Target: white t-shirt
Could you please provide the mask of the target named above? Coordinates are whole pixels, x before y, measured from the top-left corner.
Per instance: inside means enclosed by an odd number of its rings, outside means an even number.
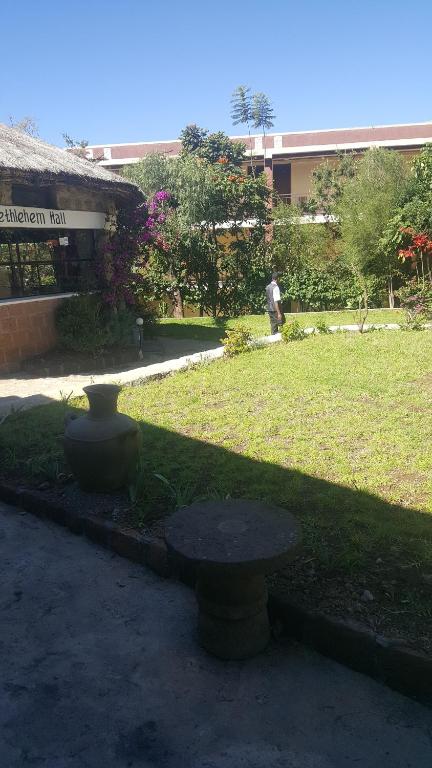
[[[273,298],[274,302],[280,302],[281,300],[281,296],[279,286],[275,283],[274,282],[273,293]],[[273,280],[272,283],[273,285]]]

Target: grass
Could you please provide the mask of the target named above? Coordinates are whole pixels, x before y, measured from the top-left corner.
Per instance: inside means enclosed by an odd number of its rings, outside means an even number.
[[[224,335],[225,330],[234,328],[239,324],[246,325],[252,332],[253,336],[264,336],[270,333],[268,317],[265,313],[261,315],[251,315],[225,319],[214,319],[210,317],[194,317],[177,320],[172,318],[162,319],[151,329],[155,334],[177,338],[188,338],[217,341]],[[353,324],[358,322],[358,312],[354,310],[344,310],[346,311],[309,312],[289,314],[285,315],[288,322],[295,319],[304,327],[312,326],[319,320],[323,320],[330,325]],[[380,309],[370,310],[367,320],[368,323],[396,323],[405,321],[404,313],[400,310]]]
[[[430,599],[432,564],[432,424],[430,403],[432,392],[432,332],[383,332],[366,334],[336,334],[262,348],[229,360],[220,360],[138,387],[123,389],[119,408],[142,423],[143,441],[142,472],[136,496],[143,521],[153,514],[203,496],[261,498],[278,504],[300,516],[304,533],[304,555],[277,582],[278,588],[287,588],[306,604],[337,614],[352,614],[380,632],[401,635],[417,646],[432,652],[432,607]],[[61,447],[56,437],[63,432],[63,416],[70,406],[59,402],[10,416],[0,428],[0,473],[34,483],[46,478],[51,482],[61,470]],[[373,593],[374,602],[362,603],[364,589]],[[74,405],[85,407],[84,399]]]

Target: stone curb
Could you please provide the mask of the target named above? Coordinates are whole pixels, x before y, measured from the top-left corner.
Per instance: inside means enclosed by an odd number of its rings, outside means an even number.
[[[378,635],[357,622],[340,619],[307,610],[275,592],[269,591],[269,612],[272,623],[286,634],[321,653],[359,672],[370,676],[396,690],[417,700],[427,706],[432,706],[432,658],[403,646],[400,641]],[[0,501],[16,506],[41,518],[49,519],[70,529],[73,533],[86,536],[91,540],[134,562],[147,566],[160,576],[166,578],[176,578],[192,588],[195,582],[195,569],[186,563],[175,562],[169,557],[164,540],[144,535],[84,511],[75,512],[49,499],[40,491],[17,487],[6,483],[0,483]]]

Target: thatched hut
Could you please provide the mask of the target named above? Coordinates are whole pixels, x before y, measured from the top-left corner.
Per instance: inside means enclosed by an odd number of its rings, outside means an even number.
[[[61,298],[96,284],[93,263],[109,223],[115,220],[116,210],[141,198],[141,193],[133,184],[90,161],[41,141],[13,128],[0,124],[0,372],[16,369],[22,359],[44,352],[55,344],[54,312]]]

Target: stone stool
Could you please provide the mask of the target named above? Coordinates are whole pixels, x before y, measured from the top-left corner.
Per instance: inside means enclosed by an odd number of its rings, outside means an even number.
[[[255,655],[267,646],[270,636],[265,575],[275,571],[286,565],[295,553],[301,538],[299,524],[291,514],[280,508],[256,501],[241,500],[199,502],[175,512],[166,525],[166,539],[169,552],[198,565],[196,592],[199,609],[198,628],[200,642],[207,651],[222,659],[243,659]]]

